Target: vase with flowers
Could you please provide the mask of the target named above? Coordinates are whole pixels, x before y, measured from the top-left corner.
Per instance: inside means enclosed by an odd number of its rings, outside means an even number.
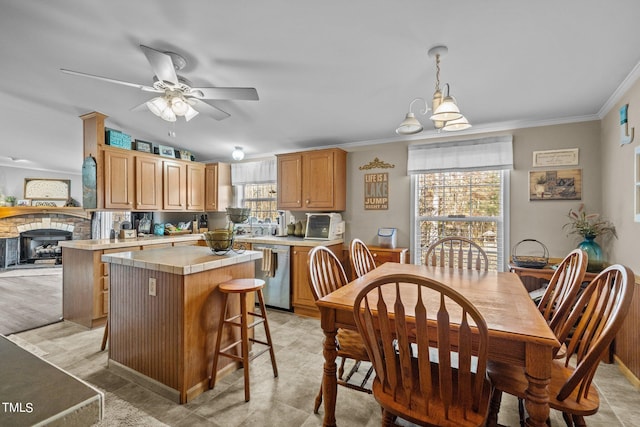
[[[617,237],[615,226],[609,221],[604,219],[597,213],[587,213],[582,203],[577,211],[571,209],[567,215],[570,221],[563,226],[563,229],[568,229],[569,234],[579,234],[584,239],[577,246],[588,254],[588,264],[587,271],[594,272],[598,272],[604,268],[604,261],[601,247],[594,239],[600,236],[605,237]]]

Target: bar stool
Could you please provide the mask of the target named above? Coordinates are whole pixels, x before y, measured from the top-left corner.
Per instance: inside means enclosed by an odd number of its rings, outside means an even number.
[[[209,389],[214,388],[217,372],[217,365],[219,356],[224,356],[242,362],[244,370],[244,379],[245,401],[250,401],[249,368],[249,362],[268,350],[270,354],[274,377],[278,376],[277,367],[267,317],[262,290],[265,284],[264,280],[248,278],[250,279],[234,279],[220,284],[218,288],[223,294],[223,301],[214,356],[212,364],[212,372],[209,382]],[[241,328],[241,339],[220,350],[225,325]],[[240,294],[240,314],[226,318],[228,296],[233,293]],[[247,310],[246,301],[247,294],[256,291],[259,300],[260,314]],[[248,330],[263,322],[267,342],[248,337]],[[249,341],[267,346],[260,351],[249,355]],[[237,345],[241,345],[241,356],[227,352]],[[248,314],[258,318],[249,325],[248,321]],[[234,321],[240,317],[240,322]]]

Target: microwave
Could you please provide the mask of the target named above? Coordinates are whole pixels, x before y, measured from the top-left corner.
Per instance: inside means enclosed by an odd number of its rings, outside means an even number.
[[[306,229],[305,234],[305,239],[328,240],[332,240],[342,238],[344,231],[344,221],[343,221],[340,213],[307,213]]]

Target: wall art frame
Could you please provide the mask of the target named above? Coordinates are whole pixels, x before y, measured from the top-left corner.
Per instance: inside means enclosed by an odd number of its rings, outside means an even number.
[[[582,169],[556,169],[558,170],[532,171],[529,172],[529,201],[535,201],[572,200],[582,200]]]
[[[162,145],[158,145],[159,155],[164,157],[175,158],[175,150],[173,147]]]
[[[579,163],[579,148],[574,148],[572,149],[561,149],[555,150],[533,151],[533,167],[571,166],[578,165]]]
[[[71,180],[65,179],[25,178],[24,189],[24,199],[39,200],[62,200],[67,201],[70,197],[70,192]]]

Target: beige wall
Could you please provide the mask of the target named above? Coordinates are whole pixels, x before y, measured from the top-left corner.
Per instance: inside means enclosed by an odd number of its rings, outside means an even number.
[[[581,168],[583,172],[583,201],[589,210],[599,211],[601,207],[600,146],[600,121],[591,121],[570,124],[520,129],[507,132],[479,134],[465,137],[456,136],[437,139],[437,141],[478,138],[494,135],[513,134],[514,158],[514,169],[510,175],[510,240],[507,246],[510,250],[519,241],[526,238],[536,239],[547,245],[551,257],[562,257],[577,245],[578,239],[567,236],[562,227],[567,220],[566,216],[570,208],[578,208],[580,201],[529,201],[529,172],[532,168],[532,151],[568,148],[579,148],[579,166],[563,166],[562,168]],[[378,227],[394,227],[398,229],[398,246],[410,247],[410,178],[406,175],[407,152],[407,141],[380,145],[349,148],[348,163],[347,211],[343,214],[347,225],[346,240],[357,237],[370,244],[375,244]],[[390,181],[389,188],[389,211],[364,211],[364,174],[368,172],[388,172]],[[361,166],[367,164],[377,157],[387,163],[394,164],[395,168],[387,169],[359,170]],[[411,141],[412,144],[435,142],[436,140]],[[536,168],[543,171],[549,168]]]
[[[615,224],[619,238],[613,241],[610,260],[626,265],[638,274],[640,270],[640,223],[634,222],[634,150],[640,143],[640,81],[637,81],[603,119],[601,123],[602,157],[602,182],[603,214]],[[634,140],[629,144],[620,146],[619,108],[625,104],[629,104],[628,115],[629,127],[636,127]]]

